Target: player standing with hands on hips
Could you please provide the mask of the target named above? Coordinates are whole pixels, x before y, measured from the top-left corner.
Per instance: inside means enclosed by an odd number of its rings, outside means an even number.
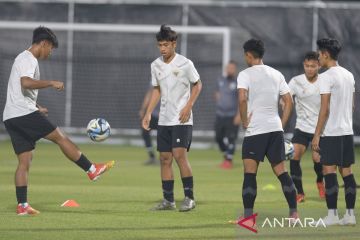
[[[153,88],[150,101],[142,123],[143,128],[149,130],[149,126],[151,119],[151,114],[160,99],[161,101],[157,137],[157,149],[160,153],[161,174],[163,194],[163,200],[151,210],[176,210],[173,191],[174,187],[174,179],[172,167],[174,157],[179,167],[183,185],[185,197],[179,210],[182,211],[189,211],[195,208],[195,204],[193,190],[193,174],[188,160],[187,153],[190,148],[192,137],[192,127],[193,123],[192,108],[201,91],[202,85],[199,74],[195,68],[193,62],[185,57],[175,52],[176,47],[177,33],[169,27],[162,25],[156,37],[161,56],[151,63],[151,68],[152,82]]]

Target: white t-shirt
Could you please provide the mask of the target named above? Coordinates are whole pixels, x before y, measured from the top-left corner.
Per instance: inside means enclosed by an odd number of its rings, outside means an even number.
[[[291,94],[295,97],[295,104],[297,117],[296,122],[295,128],[299,129],[304,132],[314,134],[317,123],[319,113],[320,109],[320,104],[321,100],[319,86],[319,81],[317,80],[314,82],[309,82],[306,77],[305,74],[301,74],[292,78],[288,85],[290,89]]]
[[[278,131],[283,131],[281,120],[278,113],[279,95],[284,95],[290,92],[289,88],[283,75],[278,71],[266,65],[255,65],[240,72],[237,79],[238,86],[236,87],[248,90],[248,115],[252,114],[248,127],[245,132],[245,136],[249,136],[261,134]]]
[[[26,115],[38,110],[36,103],[38,94],[38,90],[23,89],[21,86],[21,77],[29,77],[35,80],[40,80],[40,75],[38,62],[31,52],[25,50],[16,57],[13,64],[10,75],[8,83],[7,94],[7,98],[3,114],[3,121],[9,119]]]
[[[161,56],[151,63],[152,86],[160,86],[161,97],[161,101],[158,125],[168,126],[183,125],[193,125],[193,118],[192,113],[187,123],[180,123],[179,118],[180,112],[187,103],[190,97],[191,91],[191,85],[199,80],[200,77],[192,61],[177,53],[170,63],[164,63]]]
[[[353,94],[355,91],[355,81],[352,73],[340,66],[336,66],[328,69],[327,71],[320,75],[319,80],[320,94],[331,94],[330,101],[330,111],[329,116],[324,129],[322,136],[334,136],[353,135],[353,112],[352,108],[353,104]]]

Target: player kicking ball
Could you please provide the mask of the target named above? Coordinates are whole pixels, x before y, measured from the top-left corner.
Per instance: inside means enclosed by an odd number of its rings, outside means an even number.
[[[200,93],[202,86],[199,75],[192,62],[192,61],[175,52],[176,46],[177,34],[169,27],[162,25],[156,37],[161,56],[151,63],[151,68],[152,82],[153,88],[151,98],[146,112],[142,122],[143,129],[150,130],[149,126],[151,119],[151,114],[161,98],[157,137],[157,149],[160,153],[161,173],[163,196],[163,200],[152,210],[172,210],[176,209],[173,190],[174,188],[174,179],[172,167],[173,158],[175,159],[180,170],[184,191],[185,197],[179,210],[184,212],[192,210],[195,206],[193,190],[193,174],[188,159],[187,152],[190,148],[192,137],[192,127],[193,123],[192,108],[196,101]]]
[[[327,70],[319,76],[319,86],[321,97],[321,102],[319,115],[315,132],[312,142],[312,147],[314,151],[319,151],[324,174],[326,193],[326,202],[328,210],[328,214],[323,220],[326,225],[356,225],[356,220],[354,211],[356,199],[356,184],[354,176],[351,169],[351,165],[355,163],[353,135],[353,117],[355,86],[355,81],[352,73],[346,69],[338,65],[337,59],[341,49],[340,43],[334,39],[321,39],[317,41],[320,65]],[[346,207],[346,212],[341,220],[339,218],[337,209],[338,191],[339,187],[336,172],[338,168],[344,182],[344,187]]]
[[[53,88],[59,91],[65,90],[63,82],[52,80],[40,80],[40,75],[38,59],[46,59],[50,56],[53,49],[58,47],[58,41],[56,35],[48,28],[40,26],[33,31],[32,46],[18,55],[15,59],[12,67],[8,84],[7,94],[7,98],[3,114],[3,120],[7,131],[10,136],[13,147],[18,159],[18,166],[15,173],[15,177],[16,195],[18,204],[16,213],[19,215],[35,215],[41,212],[31,207],[27,200],[28,181],[29,171],[36,143],[39,139],[44,138],[57,144],[66,157],[75,163],[86,172],[90,180],[95,181],[105,172],[114,165],[114,161],[100,164],[92,163],[81,153],[76,145],[57,127],[50,122],[46,116],[49,110],[37,104],[38,89]]]

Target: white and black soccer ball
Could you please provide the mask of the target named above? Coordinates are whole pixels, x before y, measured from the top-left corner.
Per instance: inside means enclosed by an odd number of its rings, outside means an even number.
[[[102,118],[95,118],[97,119],[93,119],[88,123],[87,128],[87,133],[91,140],[96,142],[100,142],[105,140],[110,136],[111,130],[109,123],[104,119]]]
[[[285,145],[285,154],[286,160],[289,160],[293,158],[294,152],[294,146],[291,141],[287,140],[286,139],[284,143]]]

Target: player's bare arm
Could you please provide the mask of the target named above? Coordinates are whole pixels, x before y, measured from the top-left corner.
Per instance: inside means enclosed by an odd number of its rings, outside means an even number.
[[[247,112],[248,92],[246,89],[245,89],[239,89],[239,106],[240,118],[242,121],[243,128],[245,128],[245,130],[248,126],[251,118],[251,113],[248,117]]]
[[[329,116],[330,110],[330,100],[331,94],[321,94],[321,103],[319,115],[317,125],[315,130],[314,137],[312,141],[312,148],[314,151],[318,151],[320,150],[319,145],[320,137],[324,128],[326,122]]]
[[[48,115],[48,109],[45,107],[41,106],[38,104],[36,104],[36,107],[40,110],[38,111],[46,116]]]
[[[27,89],[41,89],[50,87],[54,88],[59,91],[65,90],[64,89],[64,83],[60,81],[50,80],[35,80],[29,77],[21,77],[21,84],[22,88]]]
[[[146,112],[142,121],[142,127],[146,130],[150,130],[149,125],[150,125],[151,115],[151,114],[158,103],[160,99],[161,95],[160,87],[159,86],[155,86],[157,87],[154,87],[151,93],[151,97]]]
[[[202,83],[200,79],[195,83],[194,83],[192,88],[191,95],[187,103],[183,109],[181,111],[179,115],[179,119],[181,123],[184,123],[188,121],[190,117],[192,108],[196,101],[201,91],[202,87]]]
[[[290,117],[292,111],[293,105],[293,101],[292,97],[290,93],[288,93],[286,94],[281,96],[281,99],[283,102],[284,103],[282,116],[281,120],[283,128],[285,127]]]

